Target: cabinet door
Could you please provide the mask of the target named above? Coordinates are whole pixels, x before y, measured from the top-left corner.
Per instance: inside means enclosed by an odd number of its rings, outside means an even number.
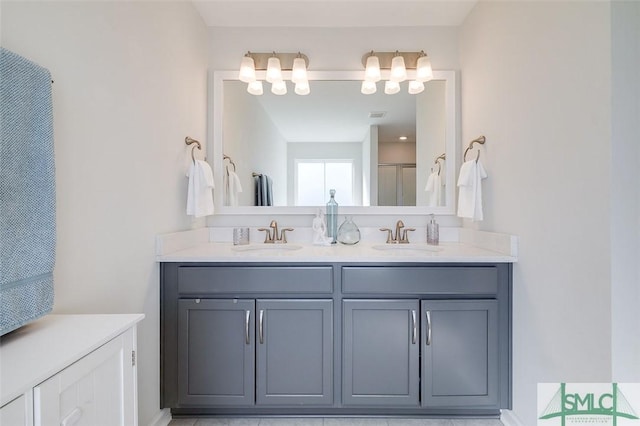
[[[343,339],[344,343],[343,366],[343,404],[348,405],[405,406],[417,406],[419,395],[419,341],[418,314],[419,304],[417,300],[344,300],[343,305]]]
[[[257,373],[256,402],[261,405],[329,405],[333,403],[333,341],[332,300],[257,300]]]
[[[137,395],[133,351],[135,347],[135,329],[131,329],[107,343],[34,388],[34,418],[36,425],[74,425],[79,426],[114,425],[128,426],[137,424]]]
[[[422,301],[422,343],[423,347],[422,384],[422,405],[426,407],[498,406],[498,345],[497,300],[459,300],[457,301]]]
[[[181,405],[254,405],[254,365],[255,357],[254,322],[255,302],[251,300],[242,300],[232,299],[226,300],[191,299],[178,301],[178,398]]]
[[[33,426],[33,421],[32,414],[33,412],[31,389],[29,392],[4,405],[0,409],[0,426]]]

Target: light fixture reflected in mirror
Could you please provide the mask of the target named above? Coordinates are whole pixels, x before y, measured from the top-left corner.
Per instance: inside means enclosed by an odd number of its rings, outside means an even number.
[[[294,92],[299,95],[307,95],[310,93],[310,89],[308,81],[304,80],[306,81],[300,81],[296,83],[295,84]]]
[[[377,89],[376,84],[375,82],[365,80],[365,81],[362,82],[361,89],[361,93],[367,95],[376,93]]]
[[[258,96],[263,94],[263,86],[262,81],[258,80],[257,80],[248,84],[247,88],[247,92],[253,95],[257,95]]]
[[[389,80],[385,82],[385,88],[384,90],[385,94],[389,94],[389,95],[398,93],[400,91],[400,87],[399,82],[391,81],[393,80]]]
[[[425,87],[424,88],[424,83],[421,82],[416,80],[413,80],[409,82],[408,89],[408,93],[411,94],[418,94],[424,91]]]
[[[272,83],[271,92],[276,95],[284,95],[287,93],[287,89],[286,84],[284,80],[278,80],[280,81],[275,81]]]
[[[413,94],[421,93],[424,89],[423,83],[433,79],[433,72],[429,58],[424,51],[416,52],[377,52],[371,51],[363,55],[362,62],[365,67],[365,73],[360,93],[367,94],[375,93],[375,85],[372,86],[371,82],[379,81],[381,76],[381,70],[389,70],[388,75],[389,79],[385,84],[385,93],[390,94],[398,93],[400,89],[399,84],[408,78],[407,70],[415,70],[415,79],[410,82],[408,86],[408,93]]]
[[[263,90],[262,81],[256,79],[256,70],[266,71],[266,81],[272,84],[271,88],[271,92],[278,95],[283,95],[287,93],[286,84],[284,80],[282,71],[291,71],[291,80],[295,85],[295,93],[299,95],[307,95],[311,92],[307,74],[307,69],[309,61],[307,56],[299,52],[295,53],[262,53],[248,52],[243,58],[241,64],[238,79],[248,84],[247,92],[253,95],[261,95],[265,92]]]

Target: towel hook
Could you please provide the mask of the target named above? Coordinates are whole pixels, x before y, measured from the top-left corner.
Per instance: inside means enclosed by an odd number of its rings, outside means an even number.
[[[445,161],[446,159],[446,155],[447,154],[443,153],[435,159],[434,163],[438,165],[438,177],[440,174],[442,166],[439,160],[441,160]]]
[[[196,148],[200,150],[202,149],[201,143],[198,141],[188,136],[186,137],[185,138],[185,143],[186,145],[190,145],[195,144],[192,148],[191,150],[191,154],[193,162],[195,163],[196,159],[195,158],[195,154],[194,152]]]
[[[464,152],[463,157],[463,161],[466,161],[466,156],[468,151],[471,150],[474,144],[477,143],[481,145],[485,144],[486,140],[485,136],[481,136],[469,142],[469,145]],[[480,150],[478,150],[477,153],[476,162],[478,161],[480,154]]]
[[[233,171],[236,172],[236,166],[233,160],[228,155],[224,154],[223,155],[223,160],[229,160],[229,162],[233,167]]]

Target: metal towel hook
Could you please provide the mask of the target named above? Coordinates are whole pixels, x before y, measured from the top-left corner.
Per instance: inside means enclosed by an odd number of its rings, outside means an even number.
[[[192,148],[191,153],[192,159],[195,164],[195,160],[196,161],[194,152],[196,148],[202,151],[202,147],[200,142],[188,136],[186,137],[185,138],[185,143],[186,145],[190,145],[195,144]]]
[[[463,161],[466,161],[466,156],[468,151],[472,148],[475,143],[477,143],[481,145],[485,144],[486,140],[485,136],[481,136],[469,142],[469,145],[464,152],[463,157]],[[480,150],[478,150],[477,153],[476,162],[478,161],[480,154]]]
[[[445,161],[446,159],[446,155],[447,154],[443,153],[435,159],[434,163],[438,165],[438,176],[440,175],[441,171],[442,165],[439,160],[441,160]]]

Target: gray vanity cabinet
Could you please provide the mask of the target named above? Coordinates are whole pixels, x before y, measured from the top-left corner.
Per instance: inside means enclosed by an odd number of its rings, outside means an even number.
[[[431,407],[497,406],[499,393],[498,388],[498,305],[496,300],[423,300],[421,304],[422,338],[422,406]]]
[[[256,404],[261,405],[331,405],[333,401],[332,382],[333,366],[332,300],[305,300],[286,299],[282,300],[257,300],[258,335],[257,344]]]
[[[502,408],[511,408],[511,309],[512,265],[504,263],[370,263],[274,262],[270,263],[170,262],[161,264],[161,408],[169,407],[176,416],[270,416],[274,415],[317,416],[498,417]]]
[[[343,300],[343,307],[343,401],[344,405],[407,406],[419,406],[419,351],[418,300]]]
[[[255,350],[254,332],[255,328],[255,300],[180,299],[178,303],[178,399],[180,404],[197,405],[223,405],[230,406],[254,404]]]
[[[226,406],[251,405],[255,403],[259,405],[326,405],[332,403],[332,361],[333,357],[332,300],[258,300],[218,299],[187,299],[179,301],[178,352],[178,397],[181,404]]]

